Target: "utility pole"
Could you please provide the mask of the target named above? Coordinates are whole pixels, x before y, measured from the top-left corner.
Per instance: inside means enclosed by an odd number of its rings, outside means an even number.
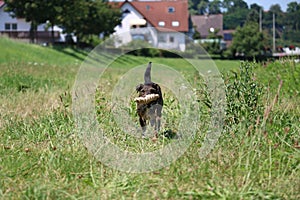
[[[275,13],[273,13],[273,53],[274,53],[276,49],[275,42]]]
[[[262,32],[262,8],[260,8],[259,17],[259,31]]]

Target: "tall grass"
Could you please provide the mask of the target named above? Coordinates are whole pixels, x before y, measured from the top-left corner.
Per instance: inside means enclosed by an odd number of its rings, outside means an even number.
[[[300,87],[298,83],[299,65],[289,60],[282,60],[268,63],[264,65],[260,63],[241,63],[240,68],[235,67],[223,72],[227,93],[228,106],[224,131],[213,151],[204,159],[200,160],[198,154],[206,128],[205,122],[209,120],[209,97],[205,95],[205,84],[197,73],[185,71],[185,63],[174,59],[163,59],[155,58],[154,62],[166,64],[174,67],[188,79],[195,90],[201,105],[201,121],[195,139],[184,155],[166,168],[143,174],[130,174],[117,171],[96,160],[88,151],[74,131],[75,126],[70,106],[72,102],[70,92],[78,67],[75,63],[76,57],[61,58],[71,62],[60,65],[61,59],[43,64],[39,61],[37,65],[26,62],[6,61],[0,65],[0,171],[0,199],[7,199],[300,199],[299,169],[300,165],[299,140],[299,122],[300,112],[298,104]],[[106,87],[107,91],[96,96],[96,109],[99,119],[108,131],[108,136],[121,147],[133,151],[140,151],[140,145],[147,145],[149,151],[176,140],[162,136],[155,142],[146,140],[140,141],[136,139],[117,134],[118,129],[110,120],[110,87]],[[147,63],[149,58],[125,56],[118,59],[110,69],[113,73],[107,75],[105,81],[112,84],[116,82],[120,74],[134,66]],[[169,125],[176,124],[180,114],[176,111],[178,104],[170,91],[164,89],[166,104],[164,116]],[[136,120],[135,108],[133,103],[128,109],[133,121]],[[226,61],[223,66],[236,66],[236,62]],[[43,51],[45,47],[38,47]],[[221,61],[216,63],[222,65]]]

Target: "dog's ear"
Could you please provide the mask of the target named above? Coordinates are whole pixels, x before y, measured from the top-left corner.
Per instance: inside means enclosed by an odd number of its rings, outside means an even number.
[[[140,84],[136,86],[136,90],[137,92],[141,91],[144,86],[144,84]]]
[[[153,89],[154,87],[156,91],[160,91],[160,86],[158,84],[154,83],[152,85]]]
[[[154,93],[161,95],[163,95],[161,93],[161,89],[159,85],[155,83],[153,83],[152,87],[157,91]]]

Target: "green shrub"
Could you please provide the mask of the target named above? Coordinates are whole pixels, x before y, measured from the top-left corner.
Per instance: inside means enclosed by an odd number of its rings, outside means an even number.
[[[227,108],[227,115],[226,124],[230,126],[232,124],[236,124],[244,121],[247,125],[251,124],[256,121],[258,116],[262,115],[264,106],[262,100],[262,96],[264,95],[263,91],[263,87],[256,79],[254,74],[253,69],[255,65],[254,63],[243,62],[240,67],[240,71],[239,73],[232,71],[233,75],[229,77],[226,81],[226,86]]]
[[[122,48],[125,48],[132,51],[129,52],[129,54],[137,56],[153,57],[157,57],[160,56],[160,50],[152,47],[150,44],[145,41],[139,40],[133,40],[127,44],[122,46]]]

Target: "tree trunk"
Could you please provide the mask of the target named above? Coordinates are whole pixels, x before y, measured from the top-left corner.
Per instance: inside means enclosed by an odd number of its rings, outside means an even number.
[[[37,26],[35,22],[33,21],[31,22],[30,31],[30,36],[29,34],[30,39],[30,43],[35,43],[36,38]]]
[[[53,45],[55,41],[54,36],[54,25],[51,21],[51,41],[52,45]]]

